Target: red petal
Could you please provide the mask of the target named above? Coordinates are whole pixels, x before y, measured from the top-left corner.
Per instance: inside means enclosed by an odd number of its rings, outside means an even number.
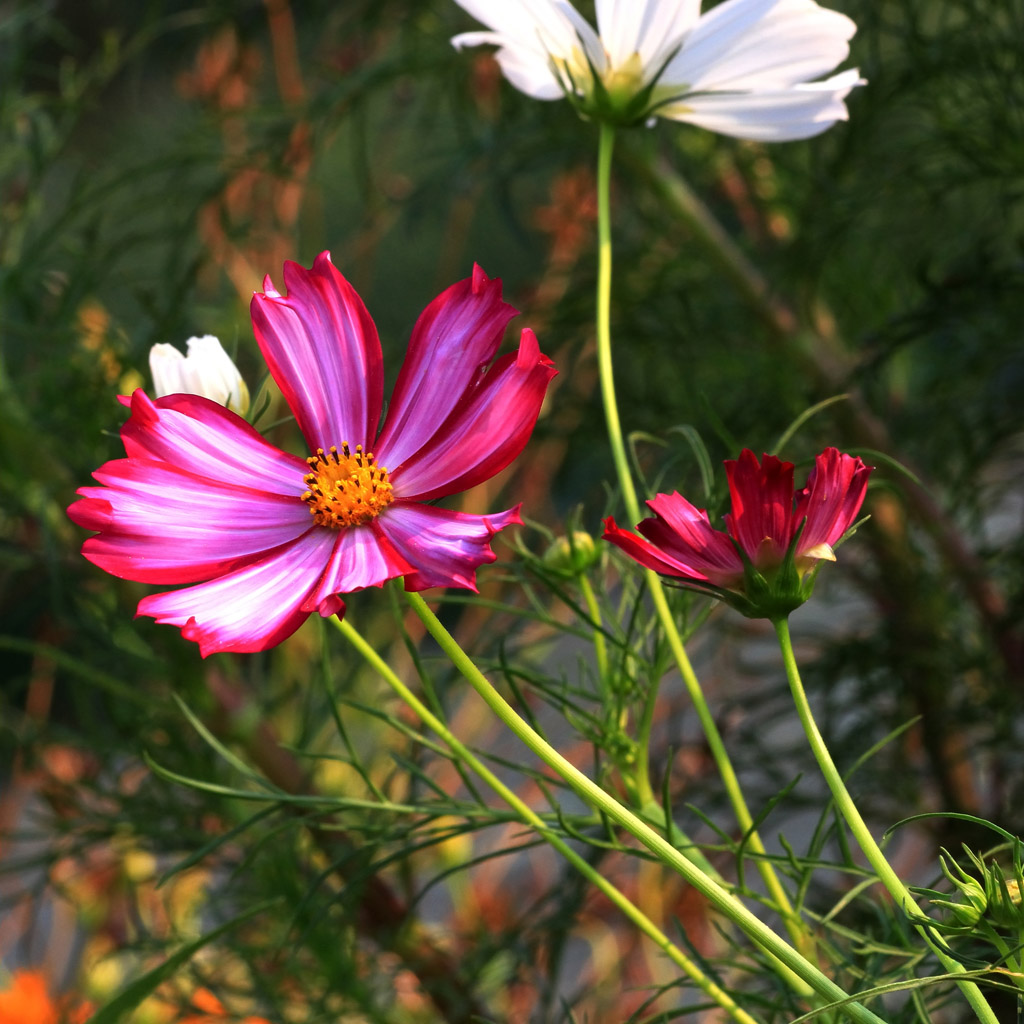
[[[807,521],[800,538],[798,554],[823,544],[833,546],[854,522],[865,497],[871,467],[866,466],[860,458],[844,454],[832,447],[817,456],[806,487],[798,496],[794,518],[798,524],[806,515]]]
[[[732,503],[732,512],[724,517],[730,535],[737,541],[756,567],[763,568],[778,564],[783,558],[791,540],[795,524],[793,517],[793,464],[782,461],[772,455],[765,454],[760,465],[752,452],[746,448],[737,460],[725,461]]]

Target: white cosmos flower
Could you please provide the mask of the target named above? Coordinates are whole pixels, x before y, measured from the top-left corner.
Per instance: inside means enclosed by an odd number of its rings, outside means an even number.
[[[187,357],[173,345],[162,343],[153,345],[150,351],[149,362],[156,398],[172,394],[192,394],[202,396],[227,407],[242,416],[249,408],[249,391],[237,368],[216,337],[207,335],[187,339]]]
[[[864,83],[855,69],[819,81],[847,57],[856,25],[843,14],[823,8],[812,0],[726,0],[701,15],[701,0],[596,0],[597,34],[567,0],[455,0],[490,30],[459,34],[451,40],[457,48],[486,44],[498,46],[496,57],[506,78],[519,90],[535,98],[549,100],[568,97],[586,116],[621,124],[642,122],[656,115],[690,123],[731,136],[762,141],[782,141],[814,137],[848,115],[844,100],[853,87]]]

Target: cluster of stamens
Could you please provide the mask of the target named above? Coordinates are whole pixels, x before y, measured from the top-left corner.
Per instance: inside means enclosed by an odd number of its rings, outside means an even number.
[[[311,514],[319,525],[336,529],[368,523],[377,517],[393,500],[393,489],[389,479],[387,469],[376,464],[374,454],[364,451],[359,444],[353,453],[345,442],[340,453],[334,445],[326,453],[322,448],[306,460],[312,471],[303,478],[308,490],[302,494],[302,500],[309,505]]]

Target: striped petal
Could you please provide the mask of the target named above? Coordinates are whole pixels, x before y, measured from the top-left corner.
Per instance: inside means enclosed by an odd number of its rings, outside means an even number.
[[[151,595],[140,600],[137,614],[151,617],[160,623],[180,627],[184,638],[198,642],[203,657],[218,651],[255,652],[269,649],[291,635],[309,615],[304,606],[310,593],[317,585],[331,556],[337,537],[333,530],[311,530],[295,542],[245,567],[213,580],[180,590]]]
[[[433,438],[410,459],[396,466],[389,464],[389,453],[383,446],[377,454],[379,461],[390,468],[396,497],[425,501],[466,489],[489,478],[507,466],[523,449],[537,420],[548,384],[556,372],[550,360],[540,352],[533,331],[523,330],[518,352],[499,359],[483,378],[471,386],[463,396],[459,405]]]
[[[195,475],[237,486],[254,488],[275,494],[294,496],[305,490],[302,479],[308,468],[303,460],[283,452],[269,443],[242,418],[208,399],[193,395],[178,394],[152,400],[140,389],[128,399],[121,399],[130,405],[131,415],[120,431],[128,457],[167,462]]]
[[[303,606],[306,611],[318,610],[325,617],[337,611],[337,595],[357,591],[371,586],[380,587],[388,580],[416,570],[393,547],[378,524],[374,522],[365,526],[350,527],[339,534],[328,564],[316,588],[309,594]]]
[[[376,523],[400,555],[415,567],[415,572],[405,575],[405,590],[416,591],[438,586],[450,586],[476,590],[475,570],[482,564],[493,562],[496,557],[489,544],[496,533],[513,524],[521,524],[519,506],[501,513],[484,516],[466,514],[426,505],[395,502]]]
[[[385,426],[374,448],[379,459],[389,467],[400,465],[431,441],[443,423],[483,373],[483,369],[494,357],[507,324],[519,312],[501,299],[501,279],[490,280],[479,266],[474,266],[472,277],[445,289],[423,312],[417,322],[390,402]]]
[[[93,474],[103,486],[81,488],[82,498],[68,509],[69,516],[81,526],[100,533],[86,540],[81,551],[90,561],[119,578],[159,584],[195,582],[226,573],[295,540],[314,527],[307,508],[296,495],[285,496],[202,478],[171,464],[145,459],[124,459],[107,463]]]
[[[287,297],[275,291],[269,277],[264,280],[264,293],[254,295],[250,309],[256,339],[272,374],[295,417],[311,451],[345,443],[368,446],[377,429],[383,401],[382,355],[376,328],[358,294],[330,261],[329,252],[320,253],[310,270],[290,261],[283,266]]]

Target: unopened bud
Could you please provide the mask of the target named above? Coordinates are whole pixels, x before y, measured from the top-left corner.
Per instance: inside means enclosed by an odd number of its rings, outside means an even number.
[[[548,571],[567,578],[581,575],[597,562],[601,554],[590,534],[581,530],[575,530],[569,535],[556,538],[547,549],[541,560],[543,566]]]
[[[152,346],[149,359],[156,397],[180,393],[199,395],[226,407],[243,416],[250,406],[248,389],[237,368],[216,337],[208,335],[187,339],[187,357],[172,345],[162,343]]]
[[[997,927],[1019,931],[1024,928],[1024,914],[1019,881],[1014,878],[1005,878],[997,865],[992,864],[985,878],[988,903],[987,915]]]

